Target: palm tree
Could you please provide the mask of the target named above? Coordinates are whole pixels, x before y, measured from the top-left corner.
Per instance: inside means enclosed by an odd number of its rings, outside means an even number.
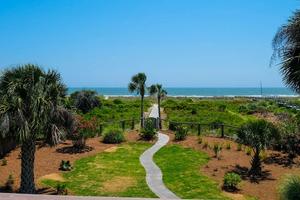
[[[272,43],[274,51],[271,60],[271,65],[275,61],[280,60],[280,69],[283,76],[283,79],[287,86],[288,86],[292,89],[298,93],[300,92],[300,10],[297,10],[289,19],[286,24],[282,25],[277,32],[274,38]]]
[[[5,137],[12,137],[21,144],[21,178],[20,193],[35,193],[34,170],[34,164],[36,147],[35,144],[37,138],[51,139],[52,144],[57,144],[60,140],[63,133],[68,130],[64,127],[71,127],[73,123],[73,119],[69,112],[60,106],[66,92],[66,87],[61,81],[60,75],[55,71],[50,70],[46,72],[36,65],[29,64],[21,66],[4,71],[0,77],[0,133]]]
[[[147,78],[145,74],[143,73],[139,73],[135,75],[131,78],[131,81],[128,86],[128,89],[131,93],[136,92],[139,96],[140,94],[141,100],[141,112],[140,110],[141,126],[143,129],[144,125],[144,98],[146,90],[146,80]]]
[[[161,84],[155,84],[153,85],[152,85],[148,88],[150,95],[156,95],[158,104],[159,121],[159,127],[161,130],[161,99],[167,95],[167,91],[164,89],[163,88]]]
[[[98,98],[97,95],[96,91],[88,90],[84,90],[80,91],[77,91],[71,94],[70,97],[71,100],[74,105],[77,109],[81,110],[83,114],[87,113],[92,110],[92,109],[101,105],[101,103]]]

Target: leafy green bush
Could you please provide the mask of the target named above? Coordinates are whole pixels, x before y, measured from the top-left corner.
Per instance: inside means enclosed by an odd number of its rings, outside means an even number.
[[[156,131],[154,125],[154,119],[150,118],[147,118],[144,123],[144,127],[141,131],[140,135],[142,139],[148,140],[152,140],[155,136],[156,135]]]
[[[59,169],[63,171],[69,171],[73,168],[72,167],[70,163],[70,161],[68,161],[62,160],[60,164],[60,168]]]
[[[68,194],[67,187],[65,183],[58,183],[56,186],[56,193],[59,195],[67,195]]]
[[[300,198],[300,176],[298,175],[289,175],[287,176],[286,176],[282,183],[281,183],[279,187],[280,199],[283,200],[299,200]]]
[[[126,140],[125,139],[125,138],[122,130],[118,128],[114,127],[111,127],[107,128],[107,129],[104,134],[103,141],[104,143],[111,144],[115,144],[120,143]]]
[[[120,99],[114,99],[113,102],[115,104],[122,104],[124,102]]]
[[[70,97],[71,101],[75,107],[83,113],[87,113],[92,110],[92,109],[101,105],[101,103],[98,97],[97,98],[97,94],[95,91],[87,90],[83,90],[81,91],[77,91],[71,94]]]
[[[188,132],[188,128],[184,126],[180,125],[181,126],[177,126],[175,133],[175,140],[182,140],[186,139]]]
[[[238,185],[241,181],[241,179],[240,175],[239,175],[235,173],[231,172],[232,173],[226,173],[223,180],[223,188],[228,191],[234,191],[236,190]]]

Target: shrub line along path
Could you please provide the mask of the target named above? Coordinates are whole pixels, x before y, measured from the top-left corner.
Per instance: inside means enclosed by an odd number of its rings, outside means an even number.
[[[153,159],[153,155],[160,149],[167,144],[169,140],[169,136],[166,135],[159,132],[158,133],[158,139],[156,143],[150,148],[145,151],[140,157],[140,161],[146,171],[146,180],[147,184],[152,191],[160,198],[167,199],[179,199],[179,197],[178,197],[165,186],[162,179],[163,175],[159,167],[154,163]],[[154,104],[151,109],[151,111],[149,117],[156,118],[158,118],[158,105]]]

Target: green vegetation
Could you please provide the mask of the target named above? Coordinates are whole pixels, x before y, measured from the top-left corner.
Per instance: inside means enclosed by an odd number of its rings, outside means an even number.
[[[222,150],[222,145],[217,143],[215,143],[213,147],[213,150],[216,158],[220,158],[220,154]]]
[[[111,128],[108,128],[104,134],[103,141],[104,143],[111,144],[117,144],[122,142],[126,140],[125,139],[123,131],[121,129],[113,127],[109,127]]]
[[[175,136],[175,140],[185,140],[187,136],[188,132],[188,128],[182,125],[180,125],[176,127]]]
[[[264,120],[257,120],[249,122],[242,126],[238,132],[238,141],[242,143],[251,147],[254,154],[251,161],[251,167],[249,171],[249,175],[252,176],[256,176],[261,175],[261,159],[260,154],[265,148],[269,146],[277,140],[280,136],[280,134],[276,126],[275,126],[271,123]]]
[[[240,175],[239,175],[235,173],[226,173],[223,180],[223,186],[225,190],[229,191],[233,191],[237,190],[237,188],[238,184],[242,181]]]
[[[202,152],[199,152],[189,148],[184,148],[175,144],[170,146],[165,146],[155,154],[154,159],[155,161],[162,171],[164,175],[163,178],[164,182],[168,188],[181,198],[188,199],[226,199],[226,197],[222,196],[221,192],[218,187],[217,183],[211,180],[207,177],[201,174],[199,168],[207,163],[209,159],[208,155]]]
[[[156,131],[154,127],[154,122],[152,118],[147,118],[145,121],[144,128],[142,128],[140,135],[142,139],[147,140],[152,140],[156,135]]]
[[[300,199],[300,176],[298,175],[289,175],[285,177],[279,188],[280,195],[280,199],[283,200],[295,200]]]
[[[141,126],[143,129],[144,125],[144,98],[146,91],[147,88],[146,85],[147,76],[143,73],[138,73],[131,78],[131,82],[129,83],[128,88],[129,92],[134,93],[132,92],[136,92],[139,96],[140,95],[141,100],[140,103],[140,118],[139,118],[141,122]]]
[[[158,107],[158,111],[159,117],[161,120],[161,99],[167,95],[167,91],[164,89],[163,88],[161,84],[154,84],[152,85],[148,88],[150,95],[156,95]],[[162,125],[160,120],[159,125],[160,129],[162,128]]]
[[[204,99],[182,98],[169,98],[162,103],[162,104],[169,120],[175,122],[194,122],[208,125],[201,126],[201,134],[210,133],[217,134],[221,134],[221,132],[219,124],[225,124],[225,132],[225,134],[230,135],[235,134],[237,129],[235,127],[239,127],[248,121],[257,119],[258,118],[255,114],[263,116],[268,113],[274,115],[274,118],[285,123],[289,119],[294,119],[297,115],[297,111],[280,106],[275,100],[270,99],[252,100],[248,98],[222,99]],[[190,132],[197,133],[197,125],[189,126]],[[169,130],[176,130],[175,124],[169,123]],[[234,126],[232,127],[226,126],[227,125]]]
[[[148,187],[145,180],[145,172],[139,161],[139,157],[145,150],[151,146],[151,144],[145,143],[134,143],[128,144],[120,145],[115,152],[104,152],[97,155],[80,159],[74,163],[74,169],[70,172],[63,174],[65,181],[66,187],[70,193],[77,195],[94,196],[108,196],[131,197],[155,197]],[[54,187],[55,188],[58,182],[51,180],[43,180],[43,184]]]
[[[70,104],[83,113],[86,113],[92,110],[92,109],[101,105],[100,102],[99,97],[98,99],[97,94],[95,91],[87,90],[83,90],[81,91],[77,91],[71,94],[70,97]]]
[[[140,100],[136,98],[111,98],[109,99],[101,99],[102,105],[101,103],[101,107],[97,107],[92,110],[88,113],[83,116],[87,119],[91,119],[94,117],[96,118],[98,123],[109,122],[117,122],[123,120],[135,119],[135,123],[139,122],[140,116]],[[150,100],[146,99],[144,99],[144,108],[147,109],[151,106]],[[131,124],[125,124],[128,126]],[[116,124],[119,125],[121,124]]]
[[[6,70],[0,76],[0,100],[1,104],[0,119],[0,125],[1,135],[5,137],[12,137],[21,144],[21,176],[20,193],[35,193],[34,172],[34,160],[36,149],[35,142],[38,140],[48,142],[53,145],[59,142],[65,132],[69,130],[70,125],[72,125],[72,119],[69,112],[62,107],[63,100],[66,90],[65,86],[61,80],[60,74],[52,70],[47,71],[42,70],[39,66],[29,64]]]

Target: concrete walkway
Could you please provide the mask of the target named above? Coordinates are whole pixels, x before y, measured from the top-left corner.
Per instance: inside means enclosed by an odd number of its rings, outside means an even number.
[[[23,194],[5,193],[0,193],[0,200],[156,200],[153,198],[136,198],[112,197],[92,197],[84,196],[86,197],[80,196],[67,196],[49,195],[37,195]]]
[[[166,199],[180,199],[176,195],[169,190],[164,184],[162,179],[163,175],[159,167],[154,163],[153,159],[153,155],[161,148],[167,144],[169,140],[169,136],[166,135],[159,132],[158,133],[158,141],[150,148],[143,153],[140,158],[140,161],[146,171],[146,181],[149,187],[159,198]],[[157,118],[158,116],[158,107],[155,103],[155,105],[153,105],[150,115],[148,116],[151,117]]]

